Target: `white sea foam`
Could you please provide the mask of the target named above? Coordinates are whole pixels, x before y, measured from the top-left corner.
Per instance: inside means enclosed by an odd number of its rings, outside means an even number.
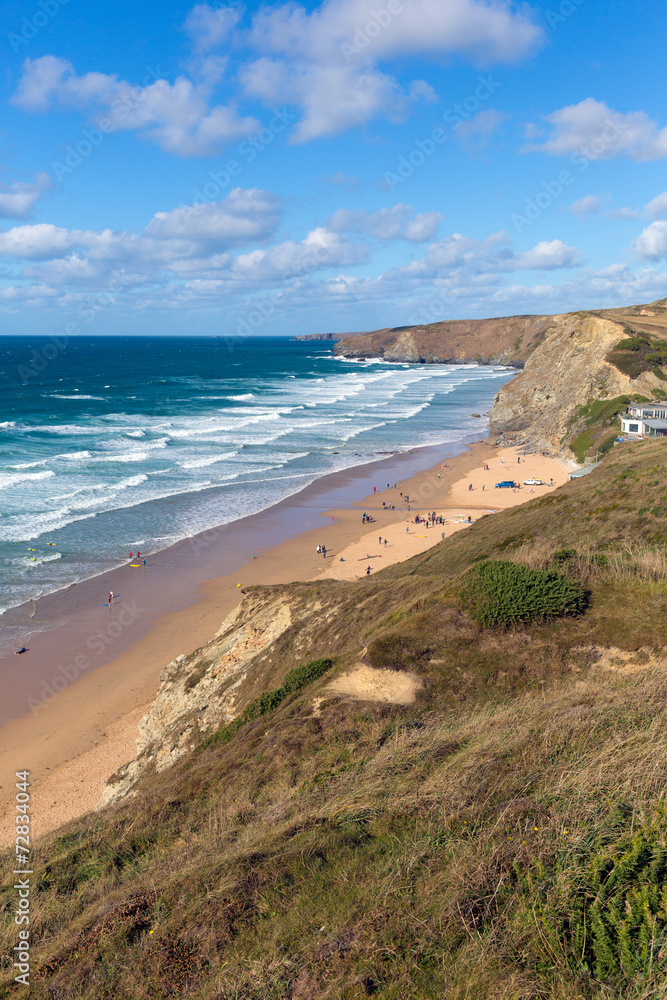
[[[53,477],[56,474],[51,470],[43,470],[45,471],[34,473],[22,472],[10,473],[0,473],[0,489],[6,489],[19,484],[33,482]]]
[[[203,457],[188,461],[177,462],[179,466],[184,469],[193,469],[205,467],[213,465],[225,460],[232,458],[238,454],[236,450],[215,455]]]

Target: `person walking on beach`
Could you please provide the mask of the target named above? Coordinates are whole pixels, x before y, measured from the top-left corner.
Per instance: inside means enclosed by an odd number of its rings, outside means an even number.
[[[380,545],[382,544],[382,538],[380,535],[378,540]]]
[[[133,557],[133,554],[130,550],[129,557],[130,561],[131,561]]]
[[[318,544],[316,550],[317,554],[319,555],[321,552],[321,546],[322,545]]]
[[[366,573],[366,575],[370,575],[371,571],[371,570],[370,566],[367,566]]]
[[[322,553],[324,558],[326,558],[326,547],[324,544],[322,547]]]
[[[373,493],[376,493],[376,486],[373,486]]]
[[[113,591],[110,591],[108,601],[109,601],[109,605],[111,605],[113,601]]]
[[[387,540],[385,536],[384,541],[384,545],[386,548],[387,544]]]

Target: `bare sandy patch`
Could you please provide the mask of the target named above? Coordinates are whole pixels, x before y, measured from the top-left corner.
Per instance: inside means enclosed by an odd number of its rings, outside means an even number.
[[[326,688],[327,693],[345,695],[360,700],[369,700],[395,704],[409,704],[414,701],[417,693],[423,686],[422,681],[414,673],[373,668],[359,663],[349,672],[333,680]]]

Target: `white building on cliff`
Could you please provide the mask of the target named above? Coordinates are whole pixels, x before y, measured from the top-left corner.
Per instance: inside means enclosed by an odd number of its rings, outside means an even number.
[[[628,406],[627,412],[621,415],[621,422],[622,434],[631,438],[656,437],[667,436],[667,402],[658,402],[654,404],[635,404]]]

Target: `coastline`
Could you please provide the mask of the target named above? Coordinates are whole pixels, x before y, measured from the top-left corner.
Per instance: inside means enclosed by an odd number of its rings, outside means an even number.
[[[440,540],[440,532],[409,550],[396,533],[415,512],[451,508],[476,512],[515,505],[518,498],[509,491],[495,491],[488,499],[463,495],[485,461],[490,464],[495,450],[483,440],[467,444],[453,443],[431,446],[327,476],[266,511],[178,544],[152,558],[146,572],[125,567],[80,585],[73,601],[71,590],[63,592],[65,616],[59,627],[31,639],[35,668],[23,677],[20,691],[15,692],[13,717],[3,725],[4,745],[14,748],[0,753],[5,774],[26,768],[32,772],[35,834],[43,834],[95,807],[107,776],[134,756],[138,722],[154,698],[163,666],[182,653],[187,653],[208,641],[240,599],[243,584],[268,584],[337,576],[342,565],[354,571],[353,546],[364,545],[369,529],[361,524],[360,510],[370,511],[375,519],[372,534],[392,535],[391,553],[383,554],[383,565],[402,560]],[[68,677],[54,665],[70,667],[100,629],[100,620],[107,630],[114,623],[116,634],[98,661],[91,663],[55,694],[53,677]],[[47,682],[55,696],[27,716],[14,710],[27,690],[42,689]],[[120,593],[120,603],[110,609],[100,607],[110,577],[116,575],[109,588]],[[324,568],[314,550],[318,543],[326,544],[331,562]],[[402,491],[412,496],[411,511],[395,502]],[[559,469],[559,483],[568,475],[555,459],[540,459]],[[450,529],[459,531],[465,524],[451,520]],[[421,532],[407,533],[413,546]],[[382,508],[383,497],[397,509]],[[371,483],[383,487],[373,495]],[[5,840],[9,833],[0,825]]]

